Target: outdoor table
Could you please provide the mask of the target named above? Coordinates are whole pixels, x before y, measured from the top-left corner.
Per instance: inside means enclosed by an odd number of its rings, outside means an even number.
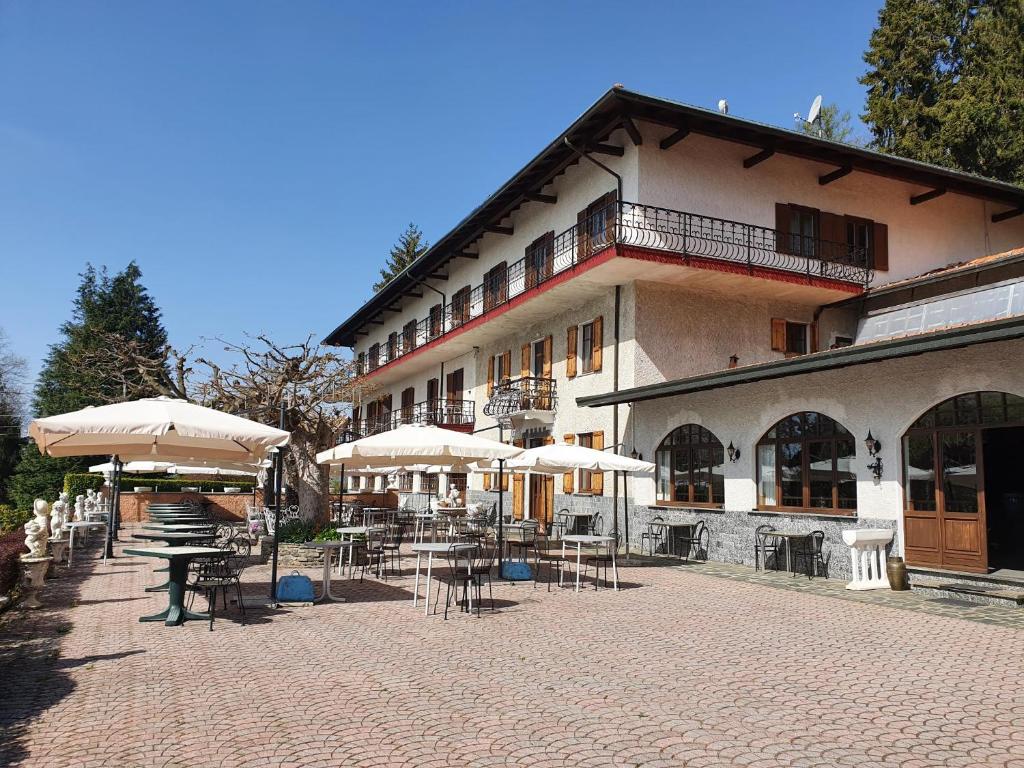
[[[415,542],[422,542],[425,536],[427,525],[430,520],[431,536],[432,541],[434,532],[433,527],[433,523],[435,516],[433,512],[422,512],[415,514],[415,526],[413,538]]]
[[[142,525],[143,530],[172,531],[188,531],[202,532],[214,530],[217,526],[213,523],[163,523],[158,522]]]
[[[421,561],[422,554],[426,553],[428,557],[426,578],[425,582],[426,590],[424,615],[429,615],[430,599],[430,584],[432,573],[432,561],[435,553],[445,554],[449,552],[475,548],[476,544],[468,543],[433,543],[421,543],[413,543],[411,549],[417,555],[413,602],[415,608],[418,603],[418,588],[420,579]]]
[[[106,529],[108,523],[100,521],[76,521],[64,523],[64,529],[69,531],[68,564],[69,569],[73,564],[73,557],[75,537],[76,530],[81,530],[87,539],[89,529],[94,528],[101,528]],[[106,546],[103,549],[103,562],[106,563],[107,559]]]
[[[331,577],[330,570],[331,554],[332,550],[338,550],[339,569],[343,556],[341,550],[346,547],[351,551],[353,540],[344,541],[334,540],[332,541],[312,541],[304,543],[303,547],[323,549],[324,558],[322,594],[314,602],[320,602],[326,599],[338,602],[346,602],[346,598],[333,595],[331,591]]]
[[[565,557],[565,543],[575,544],[577,550],[576,567],[575,592],[579,591],[580,587],[581,567],[581,554],[583,545],[605,545],[609,548],[612,560],[613,580],[614,589],[618,591],[617,571],[615,539],[611,536],[597,535],[577,535],[572,534],[562,537],[562,556]]]
[[[649,525],[653,528],[662,528],[665,532],[665,547],[666,555],[677,555],[676,549],[677,531],[682,530],[689,530],[691,534],[697,523],[692,522],[667,521],[652,521]]]
[[[385,507],[365,507],[362,509],[363,515],[363,524],[373,526],[376,522],[376,518],[385,516],[390,513],[393,514],[398,512],[397,508]]]
[[[210,544],[216,537],[214,533],[194,533],[177,531],[151,532],[133,534],[133,538],[142,540],[159,541],[165,542],[168,546],[179,545],[188,545],[195,541],[204,544]],[[146,592],[162,591],[169,588],[170,584],[169,580],[161,584],[144,588]]]
[[[102,522],[105,524],[109,517],[109,513],[105,511],[94,511],[90,512],[86,512],[86,520],[91,522],[96,521]]]
[[[804,533],[773,530],[765,534],[768,536],[781,538],[785,541],[786,555],[786,570],[793,576],[797,575],[792,573],[791,560],[791,540],[807,539],[810,535],[809,531]],[[812,571],[814,576],[817,576],[817,565],[816,560],[812,559]]]
[[[158,614],[140,617],[139,622],[164,621],[166,626],[182,625],[186,620],[209,620],[209,614],[187,611],[184,606],[184,598],[189,561],[199,557],[211,557],[223,555],[223,550],[211,547],[183,546],[171,546],[142,549],[125,549],[124,553],[130,555],[161,558],[169,561],[169,569],[168,608]]]
[[[338,534],[349,537],[341,540],[348,544],[349,553],[348,562],[351,571],[353,560],[353,545],[355,535],[367,535],[370,531],[377,532],[383,532],[384,528],[369,526],[347,526],[335,529]],[[339,552],[339,560],[337,573],[340,576],[344,570]]]

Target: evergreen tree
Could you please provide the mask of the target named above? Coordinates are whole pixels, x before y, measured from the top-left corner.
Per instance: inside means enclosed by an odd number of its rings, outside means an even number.
[[[22,428],[22,407],[23,401],[21,389],[23,385],[24,361],[11,353],[5,333],[0,328],[0,505],[9,501],[8,481],[17,462],[21,443],[20,437]]]
[[[160,319],[160,311],[141,282],[141,271],[133,261],[121,272],[110,278],[105,268],[98,271],[89,264],[83,272],[74,303],[72,319],[61,326],[61,341],[51,346],[35,388],[33,410],[39,418],[119,400],[124,381],[135,375],[105,348],[110,334],[134,341],[154,360],[163,360],[163,349],[167,343],[167,336]],[[94,461],[87,457],[53,458],[40,455],[33,444],[24,446],[10,484],[12,495],[19,507],[28,507],[36,496],[51,499],[62,490],[64,473],[83,471]],[[132,392],[145,391],[145,385],[140,381]]]
[[[853,134],[853,128],[851,122],[851,114],[847,111],[840,111],[838,104],[831,103],[821,107],[819,119],[813,124],[803,120],[799,120],[799,129],[806,134],[833,141],[854,144],[860,143]]]
[[[415,224],[410,223],[406,230],[402,233],[396,245],[392,247],[385,268],[380,269],[380,279],[373,287],[374,293],[378,292],[412,263],[429,248],[429,244],[423,239],[423,234]]]
[[[868,90],[864,119],[873,133],[873,145],[880,150],[1012,182],[1024,183],[1024,4],[1019,0],[887,0],[864,57],[869,69],[860,81]]]

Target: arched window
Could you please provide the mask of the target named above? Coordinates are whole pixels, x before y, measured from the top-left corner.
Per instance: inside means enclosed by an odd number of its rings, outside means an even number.
[[[789,416],[776,423],[759,442],[757,448],[759,506],[769,508],[829,510],[838,511],[856,509],[856,475],[851,465],[855,455],[855,438],[841,425],[829,417],[815,412],[800,412]]]
[[[724,504],[724,449],[721,442],[708,430],[696,424],[687,424],[673,430],[660,444],[656,452],[656,485],[658,502],[663,503],[718,505]]]

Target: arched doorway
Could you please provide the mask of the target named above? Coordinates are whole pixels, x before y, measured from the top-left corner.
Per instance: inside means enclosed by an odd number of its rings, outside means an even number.
[[[1024,398],[1001,392],[984,391],[957,395],[929,409],[908,429],[903,438],[905,505],[905,546],[908,563],[982,573],[999,568],[1024,569]]]

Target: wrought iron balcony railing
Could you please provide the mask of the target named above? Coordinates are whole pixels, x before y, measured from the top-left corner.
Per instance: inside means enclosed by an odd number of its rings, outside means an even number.
[[[482,284],[456,295],[447,305],[435,307],[427,318],[406,323],[400,330],[396,329],[385,344],[375,344],[357,358],[357,372],[361,375],[391,362],[489,312],[596,255],[607,247],[617,244],[678,254],[683,264],[688,256],[737,264],[753,273],[755,268],[777,270],[813,279],[827,279],[867,286],[872,275],[866,250],[844,243],[785,233],[760,226],[625,201],[611,204],[558,235],[538,241],[524,258],[497,272],[492,271]]]
[[[420,402],[377,417],[370,417],[352,421],[347,430],[338,437],[339,444],[393,429],[402,424],[430,424],[443,427],[470,426],[475,423],[475,402],[471,400],[457,400],[435,399]]]
[[[548,378],[524,377],[519,379],[506,380],[496,385],[489,400],[483,407],[483,413],[494,418],[498,418],[525,411],[557,411],[557,392],[555,380]]]

